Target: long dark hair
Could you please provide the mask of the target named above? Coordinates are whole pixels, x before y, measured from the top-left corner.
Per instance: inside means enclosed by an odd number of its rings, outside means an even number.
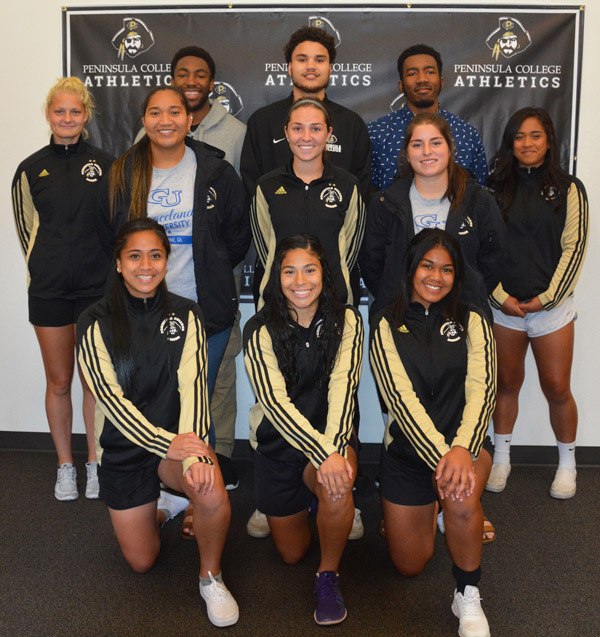
[[[128,220],[143,218],[147,215],[147,202],[151,184],[153,163],[150,141],[146,134],[139,141],[121,155],[112,165],[109,176],[109,192],[110,214],[111,219],[115,216],[119,200],[125,200],[128,189],[130,189]],[[162,91],[171,91],[178,96],[187,114],[191,112],[184,93],[181,89],[170,86],[155,88],[149,92],[141,106],[141,112],[143,117],[153,96]],[[128,174],[127,167],[131,162],[131,173]]]
[[[398,159],[400,176],[414,176],[414,171],[408,160],[408,147],[411,141],[416,126],[429,124],[436,127],[448,145],[450,152],[448,167],[448,187],[443,197],[451,201],[450,212],[457,210],[464,198],[467,184],[471,178],[467,170],[455,161],[456,150],[452,133],[448,124],[444,118],[437,113],[423,112],[415,115],[407,127],[402,149]]]
[[[514,140],[524,121],[529,118],[536,118],[542,126],[547,137],[548,147],[541,169],[541,195],[557,210],[564,201],[570,182],[569,175],[561,168],[553,123],[548,113],[543,108],[525,107],[515,112],[510,118],[505,127],[500,147],[494,156],[490,163],[491,174],[488,182],[489,187],[493,190],[503,216],[506,220],[506,214],[513,201],[516,191],[519,177],[518,170],[518,162],[514,155]]]
[[[119,382],[125,394],[132,400],[132,382],[135,366],[131,346],[131,333],[127,308],[128,293],[122,276],[114,266],[112,270],[112,279],[108,296],[111,313],[111,323],[113,343],[113,365]],[[139,232],[148,231],[154,232],[160,240],[167,256],[169,255],[171,248],[164,228],[151,218],[144,217],[126,222],[120,229],[117,235],[114,250],[114,262],[121,258],[121,254],[131,236]],[[162,306],[164,315],[168,315],[168,298],[164,279],[159,285],[157,291],[158,301]]]
[[[305,249],[319,259],[322,269],[322,290],[319,300],[318,315],[322,321],[317,341],[318,365],[317,385],[321,388],[327,385],[337,356],[344,326],[345,314],[345,306],[337,299],[331,270],[324,255],[322,245],[316,237],[304,234],[283,239],[277,246],[269,278],[264,292],[265,304],[264,310],[268,330],[272,340],[274,352],[288,389],[294,388],[298,381],[298,370],[295,358],[295,352],[300,336],[291,321],[296,320],[283,293],[281,285],[281,265],[287,254],[294,249]]]
[[[392,318],[395,327],[400,327],[403,323],[406,312],[411,300],[413,289],[413,281],[418,265],[428,251],[436,247],[442,247],[448,251],[454,267],[454,281],[451,290],[439,303],[442,313],[445,318],[460,322],[463,307],[460,299],[461,289],[464,278],[464,262],[460,246],[457,240],[445,230],[434,228],[429,228],[423,230],[414,236],[408,247],[403,264],[403,273],[399,293],[393,305]]]

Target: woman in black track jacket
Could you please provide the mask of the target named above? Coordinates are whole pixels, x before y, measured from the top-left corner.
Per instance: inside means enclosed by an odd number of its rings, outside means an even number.
[[[553,123],[544,109],[527,107],[518,111],[508,121],[503,136],[502,144],[493,161],[490,183],[505,219],[509,240],[505,267],[499,284],[490,297],[494,316],[494,332],[498,346],[498,401],[494,417],[495,445],[494,462],[487,489],[496,492],[504,490],[510,471],[510,444],[518,413],[518,399],[524,376],[526,351],[531,343],[542,390],[549,404],[550,420],[557,442],[559,459],[558,468],[550,489],[550,496],[560,499],[572,498],[576,491],[575,447],[577,427],[577,408],[569,386],[574,342],[574,322],[576,315],[573,293],[583,265],[588,242],[588,201],[582,182],[561,170]]]
[[[75,364],[75,324],[81,311],[103,295],[109,261],[100,246],[96,228],[99,190],[107,179],[113,157],[85,141],[87,134],[84,127],[92,119],[94,104],[90,94],[79,78],[67,77],[59,80],[49,91],[46,102],[46,117],[52,132],[50,143],[23,161],[17,169],[12,184],[12,202],[18,237],[27,263],[29,319],[33,326],[40,346],[46,379],[46,414],[58,458],[58,467],[55,496],[59,500],[75,500],[78,494],[71,442],[72,415],[71,388]],[[98,498],[98,488],[93,430],[94,400],[86,385],[83,381],[83,412],[88,444],[86,498]]]
[[[360,298],[356,266],[364,229],[365,213],[357,179],[349,173],[325,160],[325,148],[333,132],[330,115],[322,101],[304,97],[291,105],[284,131],[293,156],[290,163],[264,175],[259,181],[251,209],[252,232],[260,263],[256,273],[255,294],[258,310],[262,305],[262,295],[268,279],[277,243],[283,238],[303,233],[315,236],[320,240],[332,270],[338,298],[344,303],[358,303]]]
[[[318,503],[316,520],[319,530],[321,555],[315,586],[316,600],[315,621],[319,624],[334,624],[345,620],[346,610],[338,586],[338,567],[353,523],[354,509],[352,490],[357,473],[356,438],[354,427],[357,388],[361,370],[363,339],[362,320],[357,310],[337,301],[331,273],[321,245],[315,237],[300,235],[282,240],[276,251],[265,295],[265,306],[246,325],[244,331],[244,352],[246,366],[257,400],[250,413],[250,440],[254,451],[256,501],[260,510],[267,515],[270,531],[277,549],[286,563],[298,563],[310,546],[309,508]]]
[[[236,623],[239,613],[237,605],[222,581],[220,562],[231,513],[229,501],[213,449],[208,444],[209,422],[206,341],[200,309],[196,303],[167,291],[165,282],[170,243],[162,226],[148,217],[124,223],[115,240],[115,266],[108,295],[84,311],[77,324],[79,362],[97,401],[96,436],[98,451],[100,495],[107,505],[115,534],[124,557],[135,572],[147,572],[156,561],[160,548],[159,526],[184,509],[192,501],[198,514],[193,520],[200,558],[200,594],[206,602],[209,620],[219,627]],[[161,491],[161,483],[186,494],[186,499]]]
[[[409,245],[397,300],[374,319],[371,334],[370,358],[375,379],[389,411],[379,469],[384,528],[390,556],[395,566],[403,575],[414,576],[421,572],[434,553],[435,521],[438,502],[444,512],[446,540],[456,581],[452,610],[460,620],[459,635],[490,637],[488,623],[481,607],[478,586],[481,571],[483,512],[480,500],[491,467],[491,456],[483,447],[495,400],[495,346],[490,325],[479,310],[463,305],[459,297],[464,270],[458,242],[446,232],[438,229],[427,229],[416,235]]]

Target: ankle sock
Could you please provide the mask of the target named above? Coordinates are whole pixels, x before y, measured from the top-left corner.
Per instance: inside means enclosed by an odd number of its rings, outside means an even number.
[[[212,580],[208,577],[199,577],[199,581],[201,586],[207,586],[211,584]],[[222,576],[221,572],[216,575],[213,575],[214,580],[218,582],[223,582]]]
[[[510,464],[510,445],[511,447],[512,434],[494,434],[494,449],[493,464]]]
[[[467,586],[472,586],[477,587],[481,577],[481,566],[472,571],[464,571],[454,564],[452,565],[452,571],[456,581],[456,589],[458,593],[464,594],[465,588]]]
[[[559,461],[558,468],[569,469],[576,470],[576,461],[575,456],[576,442],[574,441],[571,443],[562,443],[557,440],[557,444],[559,456]]]

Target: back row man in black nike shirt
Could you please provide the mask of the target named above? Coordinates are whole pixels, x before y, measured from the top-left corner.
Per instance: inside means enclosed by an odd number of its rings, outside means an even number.
[[[357,113],[327,98],[326,91],[336,54],[334,38],[321,28],[305,26],[293,33],[284,49],[289,75],[293,84],[292,93],[286,98],[259,109],[250,117],[241,157],[241,174],[249,196],[254,196],[258,179],[264,174],[289,162],[291,154],[284,132],[284,126],[289,108],[294,101],[304,97],[314,97],[324,101],[332,116],[333,124],[333,135],[327,147],[329,161],[353,174],[358,179],[362,197],[367,200],[369,191],[371,153],[369,136],[365,123]]]

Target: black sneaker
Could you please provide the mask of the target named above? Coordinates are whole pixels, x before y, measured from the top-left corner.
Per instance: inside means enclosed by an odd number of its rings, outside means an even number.
[[[218,453],[216,453],[223,478],[226,490],[235,490],[239,485],[239,476],[230,458]]]

